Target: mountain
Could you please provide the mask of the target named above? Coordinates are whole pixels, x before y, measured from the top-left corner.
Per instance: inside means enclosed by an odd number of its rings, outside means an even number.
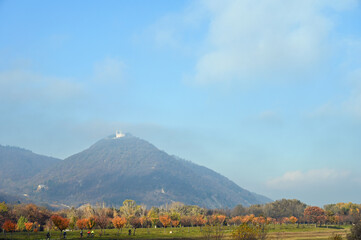
[[[23,196],[19,196],[11,195],[6,193],[0,192],[0,203],[3,202],[13,204],[28,203],[30,202],[27,198]]]
[[[8,146],[4,146],[0,145],[0,190],[14,193],[19,191],[19,186],[33,177],[40,172],[52,166],[61,161],[55,158],[39,155],[27,150],[21,148]]]
[[[188,204],[211,208],[218,208],[233,207],[238,204],[248,205],[269,202],[268,198],[250,192],[240,187],[225,177],[209,169],[167,154],[146,141],[128,134],[117,138],[113,136],[101,140],[82,152],[75,154],[40,173],[32,179],[27,191],[28,195],[32,198],[53,203],[61,203],[69,205],[80,205],[86,203],[104,202],[109,205],[118,206],[126,199],[131,199],[148,206],[157,206],[175,201],[179,201]]]

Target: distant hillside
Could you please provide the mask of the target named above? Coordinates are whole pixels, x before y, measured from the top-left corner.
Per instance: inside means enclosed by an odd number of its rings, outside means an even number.
[[[27,203],[30,201],[27,199],[23,196],[18,196],[12,195],[2,192],[0,192],[0,202],[10,203],[11,204]]]
[[[29,179],[40,172],[52,166],[61,161],[55,158],[43,156],[32,152],[28,150],[22,149],[17,147],[5,146],[0,145],[0,190],[12,192],[18,192],[17,186],[21,185],[21,183]]]
[[[155,206],[176,201],[211,208],[218,208],[233,207],[238,204],[248,205],[268,202],[270,199],[250,192],[240,187],[225,177],[209,169],[167,154],[146,141],[128,134],[120,138],[109,137],[101,140],[89,148],[62,161],[34,177],[29,184],[27,192],[32,198],[43,201],[63,203],[69,205],[79,205],[85,203],[105,202],[110,205],[119,206],[126,199],[133,199],[149,206]],[[35,191],[38,185],[44,185],[43,189]]]

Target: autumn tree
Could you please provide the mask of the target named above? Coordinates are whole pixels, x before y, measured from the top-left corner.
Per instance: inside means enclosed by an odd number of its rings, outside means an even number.
[[[77,217],[73,215],[73,216],[70,217],[70,221],[69,226],[70,229],[74,230],[76,226],[76,223],[78,219]]]
[[[254,214],[250,214],[250,215],[243,216],[242,219],[242,223],[248,223],[252,222],[255,217],[255,215]]]
[[[78,228],[78,229],[82,230],[86,228],[87,228],[87,223],[88,219],[80,219],[76,221],[76,225]]]
[[[6,220],[3,225],[2,228],[3,228],[5,232],[10,232],[12,235],[13,231],[14,233],[16,229],[16,224],[9,220]]]
[[[164,228],[164,232],[165,232],[165,228],[170,225],[171,221],[171,218],[167,215],[161,215],[160,217],[159,215],[159,220],[162,224]]]
[[[109,223],[109,218],[105,215],[100,215],[102,216],[98,216],[95,218],[96,224],[101,228],[101,232],[100,236],[101,235],[106,232],[105,231],[105,230]]]
[[[304,211],[304,215],[308,222],[313,223],[315,223],[317,227],[317,224],[317,223],[321,225],[326,219],[326,215],[324,210],[316,206],[309,206],[311,207],[307,207]]]
[[[34,204],[26,204],[22,210],[22,215],[26,217],[28,221],[33,222],[37,222],[41,225],[44,225],[51,215],[50,211],[44,207],[39,207]]]
[[[230,224],[237,225],[237,226],[241,224],[242,223],[241,218],[240,216],[234,216],[236,217],[232,217],[229,221]]]
[[[94,217],[89,217],[86,222],[86,225],[89,230],[93,229],[95,226],[96,222]]]
[[[184,227],[188,227],[188,232],[190,232],[190,227],[192,224],[192,220],[190,216],[181,216],[180,220],[180,224]]]
[[[173,227],[177,227],[180,223],[180,221],[178,220],[171,220],[171,224]]]
[[[224,224],[226,217],[225,215],[218,215],[217,218],[219,224],[222,225]]]
[[[291,220],[287,217],[283,217],[281,221],[281,223],[282,223],[287,225],[290,221]]]
[[[135,235],[136,229],[140,227],[141,227],[141,223],[139,217],[137,217],[133,215],[133,216],[128,217],[128,220],[127,220],[130,225],[132,226],[133,230],[133,235]]]
[[[297,217],[291,216],[289,219],[289,221],[293,224],[294,224],[298,221]]]
[[[256,240],[260,239],[262,240],[267,238],[267,233],[264,229],[259,226],[255,226],[244,223],[243,224],[237,227],[232,233],[232,238],[236,240]]]
[[[207,216],[207,221],[210,226],[213,226],[217,224],[217,216],[215,215],[209,215],[211,216]]]
[[[149,211],[147,215],[147,216],[151,222],[153,227],[157,227],[156,226],[159,221],[159,208],[153,207],[149,210]]]
[[[118,236],[119,234],[119,230],[123,230],[122,229],[125,225],[127,221],[125,217],[118,217],[120,216],[113,218],[112,221],[114,227],[118,229]]]
[[[54,225],[59,229],[60,233],[60,237],[61,237],[62,231],[66,229],[69,225],[70,220],[66,218],[64,218],[58,215],[53,215],[52,217],[51,215],[51,219]]]
[[[252,222],[254,225],[258,225],[263,227],[266,223],[266,218],[265,218],[262,216],[258,217],[254,217],[252,221]]]
[[[176,227],[180,224],[180,214],[181,213],[177,212],[174,208],[170,215],[171,221],[171,226]]]
[[[149,227],[150,227],[152,223],[150,219],[146,216],[143,216],[139,218],[140,220],[141,225],[144,229],[145,226],[147,228],[147,232],[149,235]]]
[[[32,231],[33,227],[33,223],[30,222],[26,222],[25,224],[25,228],[28,233],[28,237],[29,237],[29,233]]]
[[[195,218],[195,225],[199,226],[200,227],[200,231],[202,231],[202,226],[205,225],[205,224],[207,221],[204,217],[203,215],[197,215]]]

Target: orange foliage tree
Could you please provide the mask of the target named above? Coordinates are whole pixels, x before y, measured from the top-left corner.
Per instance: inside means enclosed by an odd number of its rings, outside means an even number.
[[[5,232],[10,232],[12,235],[13,231],[14,233],[16,229],[16,224],[9,220],[6,220],[3,225],[2,228],[3,228]]]
[[[317,223],[319,223],[321,225],[327,218],[324,210],[316,206],[310,206],[312,207],[307,207],[304,211],[304,215],[308,222],[315,223],[317,227]]]
[[[195,225],[196,225],[200,227],[200,231],[202,231],[202,226],[206,224],[207,220],[205,219],[203,215],[199,215],[195,217]]]
[[[289,218],[289,221],[293,224],[295,224],[298,220],[296,217],[292,216]]]
[[[159,220],[162,224],[164,228],[164,232],[165,232],[165,228],[170,225],[171,221],[171,218],[167,215],[160,215],[159,218]]]
[[[28,235],[29,237],[29,233],[32,231],[33,227],[34,224],[32,222],[28,222],[26,223],[25,224],[25,228],[28,233]]]
[[[173,227],[177,227],[179,225],[180,221],[178,220],[171,220],[171,223]]]
[[[222,215],[218,215],[217,218],[219,224],[223,225],[226,218],[226,216]]]
[[[126,223],[127,222],[126,218],[122,217],[116,217],[112,219],[112,224],[113,222],[114,227],[118,229],[118,233],[119,235],[119,230],[123,230],[122,229]]]
[[[89,230],[93,229],[96,223],[96,222],[94,217],[91,217],[87,219],[86,224],[86,225]]]
[[[240,216],[236,216],[232,218],[229,220],[229,222],[230,224],[237,225],[237,226],[241,224],[242,222],[242,218]]]
[[[63,230],[65,230],[69,225],[70,220],[66,218],[64,218],[58,215],[54,215],[50,217],[52,218],[51,219],[54,225],[58,228],[60,232],[60,237],[61,235]]]
[[[141,225],[143,228],[146,227],[148,228],[151,224],[151,220],[150,218],[146,216],[143,216],[139,218]]]
[[[85,219],[80,219],[76,221],[76,226],[81,230],[85,229],[87,226],[87,221],[89,220]]]
[[[250,214],[252,215],[247,215],[242,217],[242,223],[248,223],[252,222],[255,216],[254,214]]]
[[[288,224],[290,221],[291,220],[287,217],[283,217],[281,223]]]
[[[255,217],[252,219],[252,223],[255,225],[262,225],[266,224],[266,218],[265,218],[261,216],[259,217]]]

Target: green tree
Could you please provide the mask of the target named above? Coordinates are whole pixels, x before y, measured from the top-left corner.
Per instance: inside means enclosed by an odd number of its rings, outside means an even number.
[[[3,213],[8,212],[8,207],[6,203],[4,202],[0,202],[0,214]]]
[[[137,205],[135,201],[133,200],[126,200],[123,202],[123,206],[120,207],[120,211],[121,215],[127,217],[127,218],[131,216],[135,216],[139,217],[144,215],[145,209],[145,207],[143,206]]]
[[[264,212],[265,216],[274,218],[279,219],[284,217],[288,217],[293,216],[297,217],[298,219],[302,217],[305,209],[307,207],[306,204],[296,199],[281,199],[265,205],[264,208]]]
[[[232,217],[245,215],[246,213],[246,208],[241,204],[240,204],[236,206],[231,210],[231,215]]]
[[[22,216],[18,219],[17,226],[17,230],[23,232],[21,231],[25,231],[26,229],[25,223],[29,222],[28,221],[24,216]]]
[[[159,208],[153,207],[152,207],[148,213],[147,215],[150,220],[152,224],[152,227],[155,227],[159,221]]]

